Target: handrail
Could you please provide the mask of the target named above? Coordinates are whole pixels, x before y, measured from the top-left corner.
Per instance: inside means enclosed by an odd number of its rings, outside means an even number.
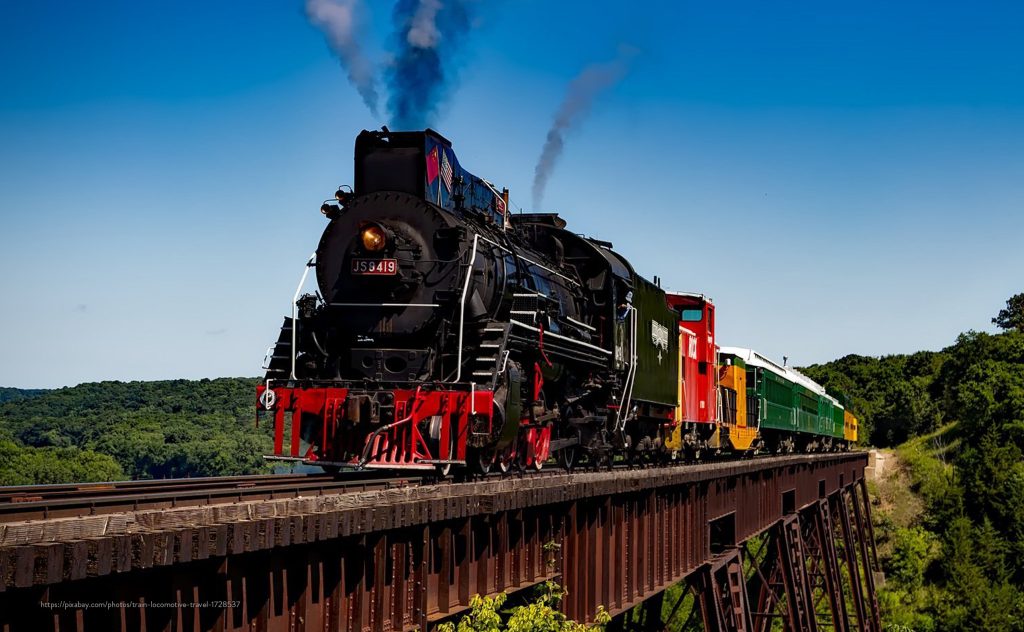
[[[630,367],[627,373],[626,382],[620,402],[619,408],[617,412],[616,427],[617,431],[621,432],[624,428],[627,417],[623,417],[623,411],[628,409],[631,403],[633,386],[635,381],[637,358],[637,352],[636,341],[637,337],[636,316],[637,311],[634,306],[630,305],[628,307],[630,319]]]
[[[561,335],[545,330],[543,336],[564,340],[573,344],[597,351],[610,356],[612,352],[606,349],[578,340]],[[516,326],[539,332],[539,328],[517,320],[509,320],[510,324]]]
[[[291,325],[292,329],[291,342],[291,365],[290,380],[296,380],[297,332],[297,303],[308,276],[309,269],[315,265],[316,252],[314,252],[307,261],[304,271],[293,298],[291,314]]]
[[[575,285],[582,287],[579,282],[566,276],[563,274],[519,254],[518,258],[533,266],[542,269]],[[480,237],[480,239],[502,250],[514,255],[513,251],[500,244],[485,237]],[[474,238],[479,237],[477,234]]]
[[[464,329],[464,320],[466,300],[473,273],[473,267],[475,263],[479,238],[479,234],[474,234],[473,245],[472,251],[461,296],[461,301],[458,331],[457,364],[457,370],[456,375],[453,381],[458,383],[461,378],[462,362],[462,353]]]

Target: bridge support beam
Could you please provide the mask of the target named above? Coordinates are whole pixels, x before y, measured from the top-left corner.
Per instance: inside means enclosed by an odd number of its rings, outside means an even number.
[[[705,630],[713,632],[767,632],[780,617],[786,630],[792,632],[812,631],[824,627],[839,632],[851,631],[848,601],[857,604],[859,629],[872,632],[880,629],[877,606],[871,607],[874,592],[871,563],[875,558],[873,542],[863,516],[858,521],[860,506],[856,487],[814,502],[798,512],[787,515],[758,537],[759,545],[755,546],[748,542],[718,555],[691,575],[687,581],[687,588],[666,620],[667,625],[690,594],[694,596],[692,619],[698,614]],[[850,552],[855,561],[845,564],[857,574],[845,586],[841,575],[840,550]],[[840,530],[836,523],[846,525]]]
[[[835,539],[837,535],[832,519],[831,506],[827,500],[821,499],[808,510],[813,524],[808,543],[818,574],[823,580],[823,588],[829,602],[829,607],[832,618],[832,627],[835,632],[849,632],[849,620],[846,609],[846,599],[843,590]]]
[[[701,616],[705,631],[722,632],[749,632],[752,628],[748,601],[746,580],[744,576],[743,561],[740,549],[734,548],[713,558],[712,562],[695,573],[689,584],[698,597]]]

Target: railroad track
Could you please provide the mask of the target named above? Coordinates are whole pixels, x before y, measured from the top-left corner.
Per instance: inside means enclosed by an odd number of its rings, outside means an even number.
[[[69,484],[0,487],[0,523],[98,515],[142,510],[163,509],[259,500],[268,500],[387,489],[428,482],[445,485],[457,485],[463,482],[509,477],[544,477],[566,474],[562,468],[552,467],[536,472],[513,471],[507,474],[498,473],[440,480],[429,474],[424,476],[368,470],[350,471],[339,477],[333,474],[286,474]],[[660,465],[616,463],[612,469],[656,469]],[[584,466],[574,470],[578,472],[603,470],[607,467]],[[718,457],[706,463],[746,460],[741,458]]]
[[[8,522],[86,516],[150,509],[161,509],[260,500],[266,500],[387,489],[417,483],[422,479],[416,476],[389,476],[380,472],[355,472],[340,479],[328,474],[290,474],[110,482],[73,484],[0,487],[0,522]]]

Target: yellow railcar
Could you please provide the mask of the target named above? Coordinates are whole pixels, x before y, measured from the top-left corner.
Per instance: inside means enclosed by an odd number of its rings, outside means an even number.
[[[847,410],[846,409],[844,416],[844,439],[849,443],[854,443],[857,441],[858,431],[858,421],[856,417]]]

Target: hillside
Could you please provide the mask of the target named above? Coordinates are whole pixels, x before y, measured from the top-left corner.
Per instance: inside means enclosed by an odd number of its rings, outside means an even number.
[[[16,401],[20,401],[36,397],[49,391],[45,389],[22,389],[7,387],[0,387],[0,404]]]
[[[1024,332],[1012,330],[996,335],[968,331],[943,351],[870,358],[855,355],[805,369],[806,373],[830,388],[843,390],[852,396],[851,407],[863,421],[862,440],[881,447],[895,447],[896,467],[874,487],[878,543],[888,581],[880,596],[884,621],[921,632],[936,630],[1024,630]]]
[[[871,487],[877,545],[886,580],[878,593],[883,618],[888,628],[923,632],[945,630],[1024,630],[1024,600],[1020,596],[1019,560],[1014,559],[1013,544],[987,518],[975,519],[967,508],[970,504],[958,479],[958,468],[952,464],[961,446],[955,437],[958,431],[957,424],[950,424],[933,433],[912,439],[889,453],[895,464]]]
[[[267,468],[261,456],[272,451],[267,427],[258,432],[254,426],[256,378],[223,378],[214,380],[141,382],[99,382],[40,392],[5,389],[10,399],[0,404],[0,478],[0,484],[13,484],[141,478],[229,475],[260,472]]]

